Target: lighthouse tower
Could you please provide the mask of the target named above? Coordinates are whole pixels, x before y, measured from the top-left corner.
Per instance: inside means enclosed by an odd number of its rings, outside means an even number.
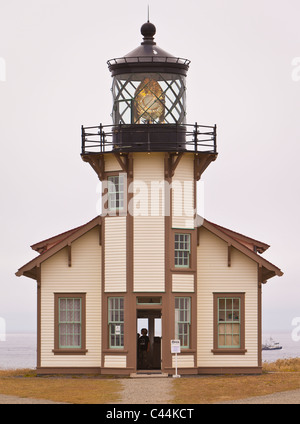
[[[113,97],[112,124],[93,127],[82,127],[82,159],[90,164],[103,184],[101,237],[102,251],[102,344],[104,370],[123,366],[127,370],[149,369],[170,372],[173,368],[170,342],[173,338],[180,340],[181,350],[186,356],[186,368],[191,372],[196,365],[197,321],[197,286],[196,282],[197,264],[196,184],[209,164],[216,159],[216,127],[186,124],[186,78],[190,61],[173,56],[160,48],[154,40],[156,27],[148,21],[140,28],[143,39],[140,46],[125,56],[107,61],[112,77],[112,93]],[[142,359],[137,337],[143,326],[148,329],[149,349],[146,362]]]

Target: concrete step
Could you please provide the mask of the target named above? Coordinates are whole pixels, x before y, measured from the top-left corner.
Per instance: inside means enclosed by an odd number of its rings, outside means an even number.
[[[142,371],[138,371],[135,373],[131,373],[130,376],[132,378],[168,378],[168,374],[166,373],[162,373],[161,371],[149,370],[140,370]]]

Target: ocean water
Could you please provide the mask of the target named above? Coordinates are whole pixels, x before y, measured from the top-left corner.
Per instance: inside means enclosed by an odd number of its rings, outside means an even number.
[[[31,334],[6,334],[6,341],[0,341],[0,369],[15,369],[28,368],[32,369],[36,368],[36,334],[29,333]]]
[[[262,350],[262,358],[263,362],[273,362],[279,359],[285,359],[299,357],[300,359],[300,341],[294,341],[292,338],[292,331],[287,333],[269,333],[263,334],[262,339],[263,345],[271,336],[274,342],[278,342],[282,346],[281,350],[268,351]]]
[[[6,341],[0,341],[0,369],[13,369],[28,368],[32,369],[36,368],[36,334],[32,333],[28,334],[6,334]],[[270,333],[266,334],[263,334],[262,340],[263,344],[270,336],[284,347],[280,350],[270,351],[262,351],[262,360],[265,362],[272,362],[278,359],[285,359],[289,358],[300,357],[300,342],[293,341],[291,333]]]

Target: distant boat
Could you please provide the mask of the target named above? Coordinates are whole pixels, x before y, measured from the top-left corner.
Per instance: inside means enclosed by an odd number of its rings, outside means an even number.
[[[262,350],[278,350],[282,349],[282,346],[278,343],[280,342],[276,342],[270,337],[268,341],[266,341],[266,343],[262,345]]]

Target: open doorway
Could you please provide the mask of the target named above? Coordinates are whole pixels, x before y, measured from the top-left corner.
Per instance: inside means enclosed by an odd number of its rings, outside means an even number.
[[[137,313],[137,370],[161,370],[161,321],[161,310],[138,310]]]

